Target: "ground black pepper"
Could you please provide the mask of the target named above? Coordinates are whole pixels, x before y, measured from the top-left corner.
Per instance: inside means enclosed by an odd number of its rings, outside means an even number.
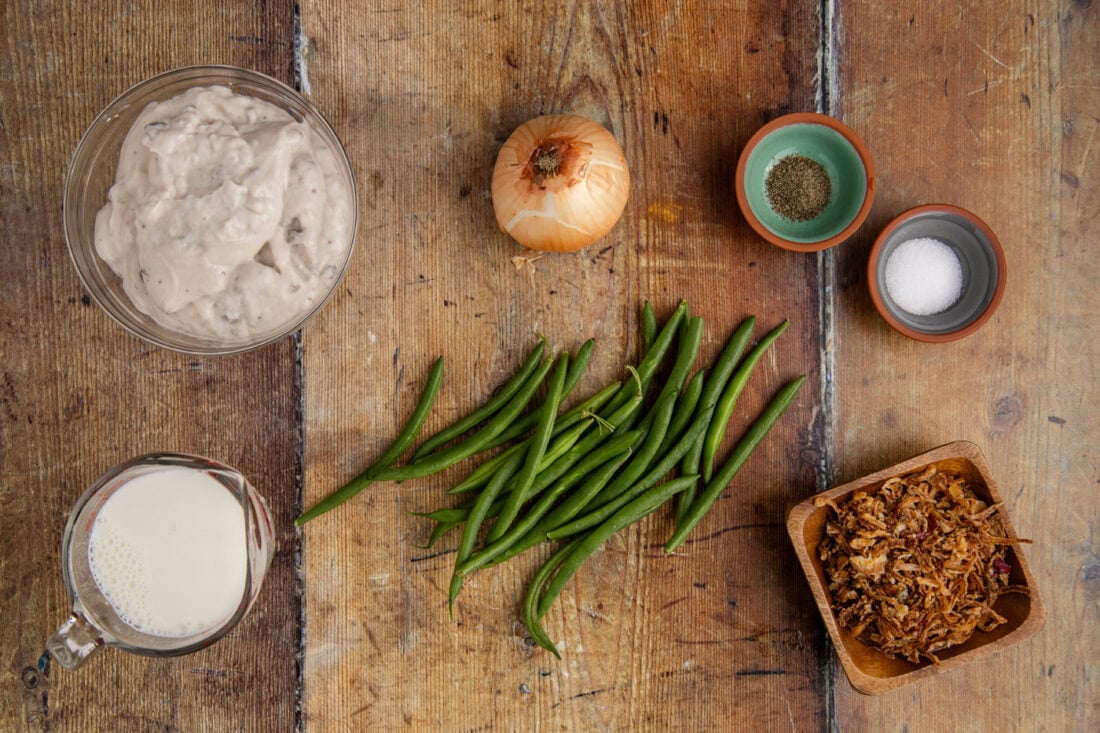
[[[779,215],[790,220],[798,222],[806,221],[816,218],[827,206],[831,193],[831,182],[827,172],[821,164],[807,157],[800,155],[789,155],[776,162],[768,174],[765,184],[766,193],[770,204]]]

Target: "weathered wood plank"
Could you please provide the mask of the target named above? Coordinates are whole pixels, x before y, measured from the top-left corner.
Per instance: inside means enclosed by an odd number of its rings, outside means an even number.
[[[295,342],[291,338],[255,353],[224,359],[197,359],[156,350],[128,335],[87,299],[69,261],[61,228],[61,191],[69,156],[83,130],[111,99],[139,80],[175,66],[217,62],[249,66],[290,82],[293,56],[293,4],[272,2],[259,9],[246,2],[216,8],[170,2],[138,8],[125,3],[24,3],[6,3],[0,28],[5,49],[0,72],[0,240],[0,322],[3,326],[0,402],[0,552],[1,686],[0,730],[287,730],[294,726],[297,678],[298,612],[294,533],[289,527],[297,505],[298,428],[295,420],[299,395]],[[45,639],[70,611],[61,580],[60,541],[68,509],[88,484],[113,464],[154,449],[204,453],[242,468],[269,501],[278,529],[278,552],[254,611],[229,638],[206,651],[173,660],[151,660],[108,650],[72,674],[55,667],[48,681],[30,690],[20,680],[21,669],[37,660]]]
[[[312,96],[331,117],[357,164],[363,213],[358,249],[345,289],[305,334],[306,504],[319,499],[376,457],[410,410],[431,360],[445,354],[448,372],[429,431],[469,408],[504,380],[541,331],[558,347],[575,348],[587,335],[598,338],[596,356],[579,394],[617,377],[638,348],[636,313],[644,296],[654,300],[663,316],[684,296],[707,321],[707,360],[744,315],[756,312],[763,328],[790,316],[794,325],[743,397],[742,426],[784,379],[819,370],[815,259],[778,251],[754,237],[736,212],[731,177],[740,147],[765,118],[790,109],[813,109],[818,26],[816,3],[793,3],[769,9],[590,2],[527,4],[505,13],[494,3],[437,2],[424,9],[369,3],[358,6],[311,1],[301,7]],[[817,444],[816,383],[806,391],[681,557],[664,558],[658,544],[667,534],[666,520],[655,518],[615,539],[585,567],[547,619],[548,630],[565,648],[564,662],[526,647],[516,608],[535,558],[524,558],[472,577],[449,622],[445,593],[454,554],[415,549],[427,538],[427,523],[405,513],[439,506],[445,479],[376,487],[306,529],[303,550],[306,627],[304,714],[307,729],[425,727],[622,729],[727,726],[813,729],[824,721],[818,627],[781,526],[786,505],[813,489]],[[509,259],[522,250],[494,227],[488,181],[498,147],[515,126],[536,114],[560,111],[584,113],[612,129],[632,165],[633,191],[625,216],[609,238],[578,255],[542,257],[533,274],[516,271]]]
[[[899,7],[869,2],[840,3],[841,105],[844,119],[865,134],[879,165],[879,197],[863,237],[838,251],[835,477],[839,483],[952,439],[970,439],[986,450],[1019,533],[1035,541],[1024,549],[1046,600],[1049,620],[1039,637],[985,662],[875,699],[858,695],[840,675],[837,685],[837,721],[843,730],[1095,730],[1099,724],[1094,666],[1100,647],[1097,607],[1098,547],[1096,533],[1096,367],[1100,337],[1095,320],[1100,304],[1094,284],[1099,272],[1094,251],[1100,202],[1094,162],[1098,129],[1100,38],[1097,8],[1087,3],[1050,2]],[[866,294],[864,268],[872,236],[890,217],[913,205],[943,200],[975,211],[997,231],[1006,251],[1009,285],[997,316],[979,332],[953,345],[926,345],[904,340],[877,317]]]

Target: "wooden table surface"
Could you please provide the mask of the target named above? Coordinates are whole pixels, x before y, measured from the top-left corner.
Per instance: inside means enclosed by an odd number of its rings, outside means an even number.
[[[496,730],[1100,730],[1100,537],[1097,393],[1100,207],[1100,11],[1091,0],[981,3],[784,2],[323,2],[49,2],[6,0],[0,25],[0,351],[0,690],[0,729],[69,731]],[[705,359],[750,312],[766,327],[790,317],[792,325],[745,392],[742,421],[784,380],[805,372],[810,382],[681,554],[666,557],[659,547],[670,523],[660,514],[618,535],[583,568],[546,620],[563,661],[527,646],[516,606],[537,558],[524,558],[472,577],[450,621],[445,601],[455,539],[432,551],[420,550],[429,526],[407,512],[439,506],[448,476],[374,488],[297,534],[292,517],[364,467],[399,429],[434,358],[445,355],[449,372],[428,429],[437,428],[490,393],[516,366],[539,332],[564,349],[595,336],[597,351],[578,395],[617,377],[639,350],[638,309],[648,297],[664,317],[682,297],[706,320]],[[356,254],[338,295],[299,335],[242,356],[199,359],[152,348],[117,327],[83,290],[69,260],[61,227],[61,192],[69,157],[82,132],[112,97],[157,72],[200,62],[255,68],[300,88],[328,117],[349,149],[359,184],[361,216]],[[858,694],[839,670],[782,525],[787,507],[812,493],[958,438],[976,442],[991,462],[1049,610],[1046,628],[1028,642],[972,666],[876,698]],[[107,649],[77,672],[33,673],[44,640],[69,613],[58,551],[68,507],[101,472],[131,456],[155,450],[193,451],[239,466],[268,499],[277,523],[278,552],[256,607],[228,639],[192,656],[157,661]],[[634,181],[625,216],[607,239],[576,255],[543,257],[533,273],[512,267],[520,247],[495,228],[488,188],[495,151],[517,123],[561,110],[586,114],[607,126],[622,143]],[[870,217],[854,239],[819,256],[783,252],[752,234],[733,201],[732,173],[739,151],[756,128],[781,113],[818,109],[841,118],[867,140],[878,170],[878,192]],[[917,344],[890,330],[871,307],[864,266],[876,232],[906,207],[947,201],[974,210],[998,232],[1008,260],[1008,288],[997,315],[975,335],[947,345]]]

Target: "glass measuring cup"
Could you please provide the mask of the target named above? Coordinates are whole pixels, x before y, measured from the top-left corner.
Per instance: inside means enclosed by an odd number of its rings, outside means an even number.
[[[73,602],[73,613],[46,642],[46,651],[66,669],[74,669],[102,645],[112,646],[137,654],[160,657],[187,654],[209,646],[230,631],[248,611],[257,595],[272,557],[274,541],[272,522],[265,501],[239,472],[230,467],[202,457],[171,453],[156,453],[142,456],[115,467],[99,478],[79,499],[70,514],[62,542],[63,580]],[[182,635],[160,635],[141,630],[126,620],[109,600],[93,574],[90,548],[93,528],[104,507],[117,492],[132,481],[167,469],[195,471],[195,478],[212,478],[240,507],[247,556],[243,565],[243,594],[235,609],[216,621]]]

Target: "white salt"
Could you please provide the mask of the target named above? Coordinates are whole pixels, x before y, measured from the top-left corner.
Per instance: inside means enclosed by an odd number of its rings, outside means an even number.
[[[891,252],[886,262],[885,281],[888,296],[900,308],[913,315],[933,315],[944,311],[957,302],[962,293],[963,277],[960,260],[952,248],[941,241],[931,238],[914,238],[903,242]]]

